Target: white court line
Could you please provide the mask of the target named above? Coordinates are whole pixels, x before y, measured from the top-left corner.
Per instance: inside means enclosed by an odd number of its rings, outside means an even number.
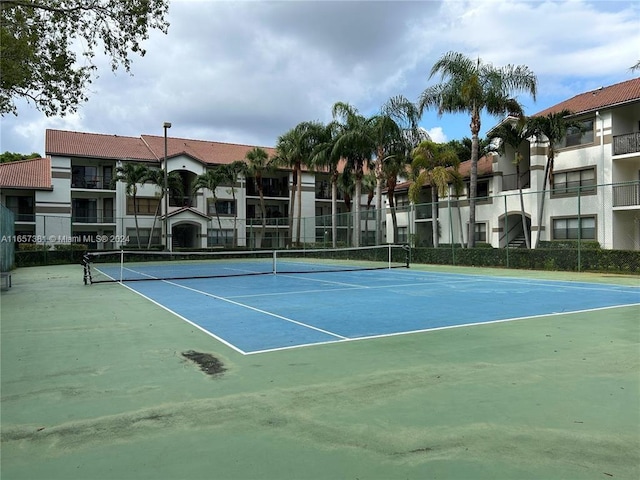
[[[246,352],[227,341],[221,337],[204,328],[160,303],[123,283],[118,282],[123,286],[133,292],[148,300],[156,305],[181,319],[201,331],[214,338],[220,342],[234,350],[243,355],[246,355],[250,352]]]
[[[273,317],[317,331],[343,340],[348,338],[332,332],[286,317],[241,303],[233,300],[196,289],[163,279],[162,282],[188,290],[222,301]]]
[[[286,317],[231,300],[227,298],[219,296],[166,280],[159,280],[165,283],[213,298],[260,313],[270,316],[314,330],[345,341],[348,338],[326,330]],[[226,341],[203,328],[174,311],[132,288],[122,283],[128,289],[135,292],[164,309],[174,314],[183,320],[219,340],[226,345],[243,354],[248,354]],[[132,270],[130,271],[152,278],[156,278],[150,275]]]
[[[320,342],[309,344],[288,346],[247,352],[246,355],[251,355],[292,349],[310,346],[349,342],[391,337],[413,334],[422,333],[466,327],[477,326],[540,318],[551,317],[558,315],[568,315],[584,313],[627,307],[640,306],[640,302],[636,304],[620,305],[565,312],[561,312],[503,319],[480,322],[461,324],[430,328],[408,331],[359,337],[347,338],[341,342],[335,341]]]
[[[599,287],[610,287],[605,290],[620,288],[640,289],[640,284],[636,285],[625,285],[596,282],[590,282],[583,280],[565,280],[543,279],[526,278],[520,277],[496,276],[477,273],[432,272],[423,270],[412,270],[394,270],[392,274],[399,275],[413,275],[420,274],[437,278],[441,276],[456,277],[467,277],[459,279],[460,281],[471,282],[483,282],[493,280],[500,282],[515,282],[534,285],[555,286],[561,284],[573,288],[580,288],[591,289],[590,286]]]

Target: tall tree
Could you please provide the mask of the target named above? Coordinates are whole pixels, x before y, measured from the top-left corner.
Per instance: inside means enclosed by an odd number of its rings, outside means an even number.
[[[471,159],[472,141],[470,137],[463,137],[462,140],[450,140],[447,144],[456,151],[456,153],[461,162],[463,162]],[[478,139],[478,156],[481,158],[490,151],[490,141],[487,137]]]
[[[226,171],[220,166],[215,166],[212,168],[207,169],[205,173],[198,175],[194,180],[192,187],[194,191],[201,190],[209,190],[212,194],[215,214],[218,224],[219,231],[222,231],[222,226],[220,217],[217,206],[217,188],[227,181]]]
[[[115,170],[115,175],[112,180],[113,187],[119,181],[125,183],[126,195],[132,197],[137,242],[139,250],[141,248],[140,235],[138,220],[138,208],[137,201],[138,185],[146,182],[149,174],[148,166],[134,163],[124,163],[126,164],[117,166]]]
[[[472,144],[469,201],[470,205],[468,242],[470,247],[475,246],[475,228],[477,185],[477,167],[479,156],[479,134],[481,127],[481,112],[485,110],[492,115],[503,115],[507,113],[522,113],[521,105],[511,96],[517,92],[527,92],[535,99],[537,87],[537,78],[528,67],[508,65],[497,69],[491,64],[483,63],[480,58],[474,60],[460,53],[448,52],[439,59],[432,67],[429,79],[438,74],[443,82],[426,88],[419,97],[418,105],[421,113],[428,108],[437,108],[439,114],[464,112],[471,115],[470,127]]]
[[[302,208],[302,167],[310,165],[313,149],[320,140],[322,125],[317,122],[302,122],[278,138],[276,145],[276,155],[273,160],[276,164],[292,168],[293,184],[290,194],[289,223],[290,238],[293,243],[300,245]],[[297,222],[295,230],[294,227],[294,217]],[[294,241],[294,229],[297,235]]]
[[[246,162],[238,160],[222,166],[223,172],[226,182],[230,184],[229,194],[231,193],[234,205],[236,210],[233,219],[233,246],[237,247],[238,242],[237,227],[237,215],[238,217],[236,194],[236,184],[240,175],[245,176],[247,168]]]
[[[582,130],[583,126],[582,123],[571,118],[572,112],[566,109],[560,111],[551,113],[545,116],[538,116],[529,118],[529,130],[537,137],[538,141],[547,142],[547,159],[543,181],[543,186],[538,213],[538,234],[533,248],[537,248],[541,236],[547,185],[553,186],[554,161],[560,147],[560,143],[565,137],[570,129]]]
[[[533,136],[533,132],[527,127],[527,118],[523,116],[514,121],[512,120],[507,123],[503,123],[491,131],[492,137],[500,139],[501,143],[497,150],[502,154],[506,156],[507,151],[506,147],[509,146],[514,152],[513,162],[516,168],[516,185],[519,193],[521,216],[521,221],[527,249],[531,248],[530,236],[525,209],[522,187],[521,172],[522,155],[519,151],[520,146],[529,138]],[[506,238],[507,242],[510,240]]]
[[[355,180],[355,188],[354,199],[355,203],[354,214],[353,246],[359,246],[361,233],[360,216],[360,203],[362,188],[362,181],[365,170],[369,165],[376,148],[374,129],[374,123],[379,120],[375,117],[367,118],[359,114],[353,106],[342,102],[337,102],[332,109],[333,116],[340,126],[334,146],[334,155],[343,158],[345,162],[345,171],[352,172]]]
[[[418,125],[420,115],[415,105],[403,96],[396,96],[391,98],[382,106],[380,114],[373,118],[374,136],[376,145],[375,158],[373,164],[377,181],[376,196],[377,244],[382,244],[382,187],[386,186],[393,224],[393,242],[396,242],[398,234],[397,217],[395,207],[395,186],[399,177],[403,176],[410,161],[410,153],[422,140],[429,139],[428,133]]]
[[[24,160],[37,158],[41,158],[41,155],[39,153],[23,154],[6,151],[0,155],[0,163],[4,163]]]
[[[334,149],[336,139],[341,126],[336,122],[331,122],[318,131],[318,137],[315,142],[315,146],[312,152],[310,161],[312,169],[328,172],[330,178],[331,188],[331,209],[332,245],[335,249],[337,245],[338,202],[338,184],[340,173],[338,168],[341,160],[340,156]]]
[[[148,242],[147,248],[150,250],[153,236],[153,233],[163,200],[166,194],[164,186],[165,172],[163,169],[153,169],[149,168],[146,176],[141,183],[149,183],[157,187],[160,191],[159,201],[154,214],[154,218]],[[178,172],[174,171],[168,174],[167,183],[169,190],[172,194],[182,196],[183,194],[183,189],[182,178]],[[168,232],[166,238],[169,238]]]
[[[61,115],[76,111],[79,104],[87,100],[87,89],[97,68],[92,62],[101,42],[103,51],[111,59],[111,70],[116,71],[120,66],[129,73],[131,65],[130,52],[146,55],[141,43],[149,37],[150,31],[157,29],[167,34],[169,24],[166,18],[170,0],[1,0],[0,6],[0,114],[17,113],[15,99],[22,98],[32,102],[48,116]],[[78,44],[82,44],[82,62],[77,56]]]
[[[454,180],[450,170],[457,171],[460,162],[455,151],[447,144],[440,144],[430,141],[423,141],[413,151],[413,159],[411,167],[414,172],[421,172],[417,175],[414,175],[416,179],[412,186],[414,189],[411,193],[412,200],[414,204],[417,199],[417,193],[413,185],[416,185],[419,190],[425,182],[430,183],[432,199],[431,203],[432,207],[432,225],[433,245],[437,248],[439,244],[439,235],[438,222],[439,206],[438,199],[447,195],[448,183]]]
[[[255,183],[259,194],[261,214],[261,230],[256,242],[256,247],[261,249],[262,239],[264,238],[266,229],[266,211],[264,197],[263,179],[264,175],[270,171],[273,167],[268,154],[265,150],[259,147],[255,147],[246,153],[245,158],[247,165],[246,174],[254,177]]]

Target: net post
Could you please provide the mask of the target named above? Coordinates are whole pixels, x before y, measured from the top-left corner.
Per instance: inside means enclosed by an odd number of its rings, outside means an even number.
[[[388,269],[391,269],[392,265],[392,253],[391,244],[388,244]]]
[[[275,249],[272,254],[272,272],[273,274],[277,274],[277,252]]]
[[[124,261],[124,251],[125,250],[121,249],[120,254],[120,283],[124,282],[123,281],[123,277]]]

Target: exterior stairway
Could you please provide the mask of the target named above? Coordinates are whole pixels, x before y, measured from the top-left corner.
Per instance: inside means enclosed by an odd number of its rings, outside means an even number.
[[[522,234],[512,239],[507,246],[509,248],[525,248],[526,246],[526,240],[524,234]]]

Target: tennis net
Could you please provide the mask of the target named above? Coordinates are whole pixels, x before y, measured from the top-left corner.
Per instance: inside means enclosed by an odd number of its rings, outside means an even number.
[[[247,251],[181,252],[121,251],[93,252],[84,255],[84,284],[114,282],[157,280],[174,280],[269,274],[285,274],[383,269],[409,267],[409,246],[389,244],[378,246],[329,249]]]

